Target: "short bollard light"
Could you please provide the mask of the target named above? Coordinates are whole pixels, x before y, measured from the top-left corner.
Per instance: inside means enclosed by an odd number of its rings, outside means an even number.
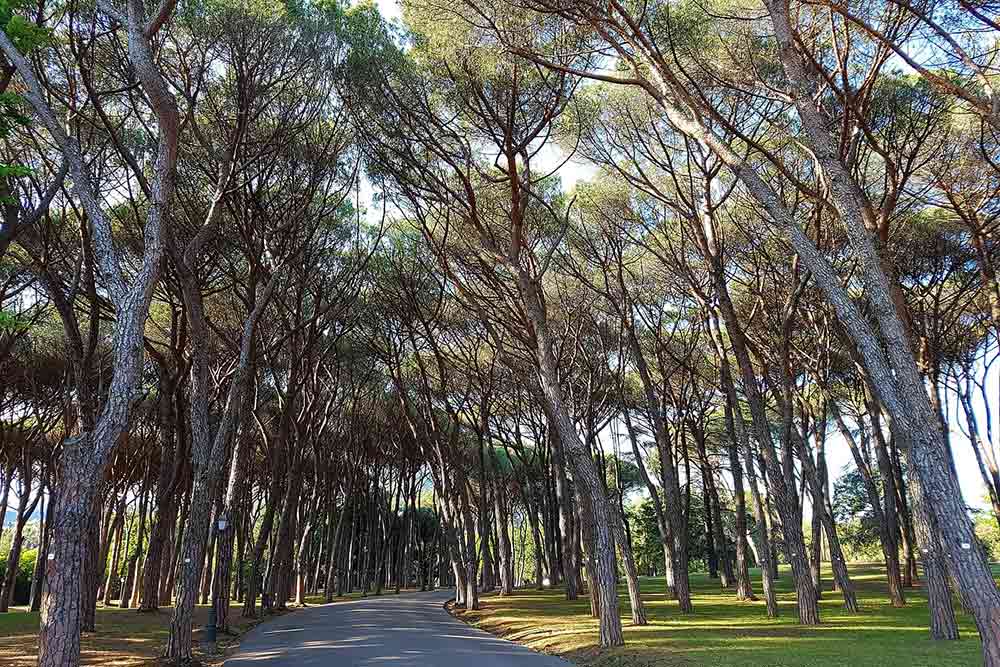
[[[216,629],[217,617],[216,609],[214,604],[209,608],[208,615],[208,619],[205,631],[205,639],[206,643],[215,644],[217,640],[217,627]]]

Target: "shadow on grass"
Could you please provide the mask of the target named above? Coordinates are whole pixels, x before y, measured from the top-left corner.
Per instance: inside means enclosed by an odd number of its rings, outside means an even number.
[[[863,612],[850,615],[843,610],[841,594],[833,590],[830,572],[825,572],[821,608],[821,626],[798,625],[794,591],[787,571],[782,571],[778,583],[779,619],[767,619],[763,601],[740,602],[705,575],[692,576],[694,614],[680,614],[675,602],[665,599],[663,579],[645,577],[640,583],[650,624],[640,627],[630,625],[627,591],[619,589],[626,642],[625,648],[601,651],[596,647],[597,623],[591,618],[588,598],[566,601],[562,589],[519,591],[507,598],[484,596],[482,611],[460,612],[458,616],[484,629],[544,652],[559,654],[581,663],[603,667],[653,665],[679,665],[733,667],[901,667],[920,666],[969,667],[982,664],[979,640],[971,620],[956,606],[963,638],[954,642],[935,642],[929,638],[926,594],[918,587],[907,590],[908,606],[894,609],[889,602],[881,568],[870,565],[851,565],[851,574]],[[759,594],[759,572],[751,573]]]

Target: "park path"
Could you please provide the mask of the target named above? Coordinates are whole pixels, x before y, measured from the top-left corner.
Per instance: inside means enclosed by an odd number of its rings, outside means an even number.
[[[244,637],[237,653],[224,663],[224,667],[347,667],[373,665],[388,665],[395,667],[567,667],[570,663],[558,658],[537,653],[474,628],[454,618],[442,608],[449,596],[448,590],[424,593],[392,594],[312,607],[279,617],[260,625]]]

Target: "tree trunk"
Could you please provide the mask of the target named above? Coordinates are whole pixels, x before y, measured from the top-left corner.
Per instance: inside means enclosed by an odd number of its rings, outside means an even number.
[[[103,578],[103,573],[100,569],[100,554],[101,512],[102,502],[99,495],[92,501],[93,506],[88,517],[85,536],[86,546],[84,555],[82,581],[80,631],[85,632],[96,632],[96,609],[98,588]]]
[[[635,329],[632,303],[627,303],[623,318],[630,350],[643,387],[646,413],[653,427],[659,458],[659,468],[665,503],[671,510],[665,513],[663,526],[666,530],[666,538],[670,555],[666,564],[668,576],[668,590],[674,591],[681,612],[688,613],[692,611],[688,570],[688,535],[686,514],[681,508],[685,506],[681,498],[678,474],[667,428],[655,389],[653,380]],[[624,280],[619,276],[619,284],[624,293]]]
[[[558,378],[558,371],[539,285],[522,269],[518,276],[521,294],[537,340],[536,352],[542,389],[550,419],[556,426],[557,435],[567,458],[573,467],[574,481],[589,500],[587,520],[594,530],[594,553],[592,558],[595,580],[595,593],[598,593],[600,613],[600,646],[605,647],[624,645],[624,640],[618,606],[618,597],[615,570],[615,544],[612,532],[614,519],[609,501],[603,495],[603,487],[596,467],[587,448],[581,440],[567,412]]]
[[[559,532],[562,538],[561,543],[562,579],[565,586],[565,598],[571,601],[578,598],[577,582],[577,571],[578,565],[575,560],[575,549],[573,545],[574,524],[571,500],[566,472],[566,463],[556,426],[550,419],[550,425],[548,431],[552,453],[551,461],[555,474],[555,491],[559,517]]]
[[[834,401],[828,399],[827,403],[842,436],[848,444],[862,480],[879,529],[880,543],[886,565],[888,585],[891,603],[895,607],[905,606],[905,601],[899,567],[898,542],[899,528],[896,512],[896,498],[895,479],[883,445],[877,441],[881,438],[880,425],[873,419],[873,430],[878,431],[875,448],[878,453],[880,474],[883,484],[883,492],[880,496],[874,477],[853,436],[845,424],[837,406]],[[888,464],[888,468],[883,468],[883,463]]]
[[[755,522],[754,534],[758,561],[762,576],[762,584],[768,618],[778,617],[778,612],[772,560],[766,525],[766,510],[758,488],[749,438],[746,432],[727,353],[723,345],[721,331],[716,311],[711,311],[709,317],[710,332],[718,355],[720,372],[720,382],[725,393],[725,417],[727,430],[733,442],[730,456],[735,456],[739,446],[743,449],[748,483],[751,491]]]
[[[146,517],[148,504],[148,493],[144,482],[140,494],[140,500],[138,508],[138,524],[136,544],[136,549],[129,561],[120,599],[120,608],[129,608],[132,603],[134,585],[143,551],[145,536]]]
[[[800,521],[801,514],[795,489],[788,486],[783,466],[778,460],[757,378],[752,366],[744,335],[728,292],[720,265],[713,268],[719,306],[741,374],[751,413],[751,418],[757,442],[766,464],[765,470],[769,493],[774,499],[781,518],[786,555],[790,564],[797,595],[799,621],[806,626],[820,623],[816,592],[812,581]]]
[[[493,494],[498,540],[498,551],[500,570],[500,596],[510,596],[514,590],[514,574],[513,549],[509,532],[511,519],[509,515],[509,508],[508,501],[501,492],[499,486]]]
[[[23,532],[24,520],[19,516],[15,522],[14,531],[7,559],[6,568],[0,591],[0,612],[8,612],[10,606],[13,602],[16,577],[19,570],[20,557],[24,536]]]
[[[87,548],[86,530],[94,505],[92,498],[96,491],[95,479],[88,472],[82,461],[83,451],[87,447],[90,436],[85,434],[64,440],[62,479],[53,492],[52,504],[53,522],[45,576],[48,587],[43,593],[39,639],[38,667],[69,667],[79,663],[83,564]]]
[[[935,538],[935,532],[931,523],[933,519],[925,505],[926,501],[920,483],[915,477],[910,477],[910,486],[917,537],[920,545],[921,559],[924,569],[930,617],[930,630],[931,638],[937,640],[959,640],[959,632],[953,606],[943,551]]]
[[[102,592],[103,604],[106,606],[110,606],[112,599],[112,590],[120,583],[119,566],[123,537],[125,506],[123,496],[113,522],[113,540],[112,555],[106,578],[104,583]]]
[[[176,383],[170,375],[168,368],[160,368],[157,428],[160,442],[160,455],[155,502],[156,516],[151,528],[148,549],[142,572],[139,611],[156,611],[161,604],[161,577],[164,549],[171,535],[176,517],[177,504],[175,495],[183,474],[182,450],[176,437],[175,400]]]
[[[616,506],[614,519],[615,539],[625,567],[626,580],[630,603],[632,625],[642,626],[647,624],[647,617],[641,595],[639,580],[632,547],[627,537],[625,526],[625,518]]]
[[[29,603],[29,611],[34,612],[40,611],[41,599],[45,581],[45,572],[49,547],[49,538],[52,521],[51,508],[47,514],[44,496],[41,501],[41,510],[40,524],[42,528],[42,533],[40,537],[40,542],[33,571]],[[44,494],[44,485],[42,493]]]

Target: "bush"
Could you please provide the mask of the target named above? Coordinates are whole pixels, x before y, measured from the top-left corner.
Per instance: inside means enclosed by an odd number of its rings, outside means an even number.
[[[15,581],[13,605],[25,605],[29,603],[32,576],[37,553],[37,549],[23,549],[20,556],[20,560],[18,570]],[[5,556],[0,562],[0,582],[6,574],[6,568],[7,560]]]
[[[981,512],[977,514],[975,522],[975,534],[982,544],[991,562],[1000,560],[1000,529],[992,512]]]

